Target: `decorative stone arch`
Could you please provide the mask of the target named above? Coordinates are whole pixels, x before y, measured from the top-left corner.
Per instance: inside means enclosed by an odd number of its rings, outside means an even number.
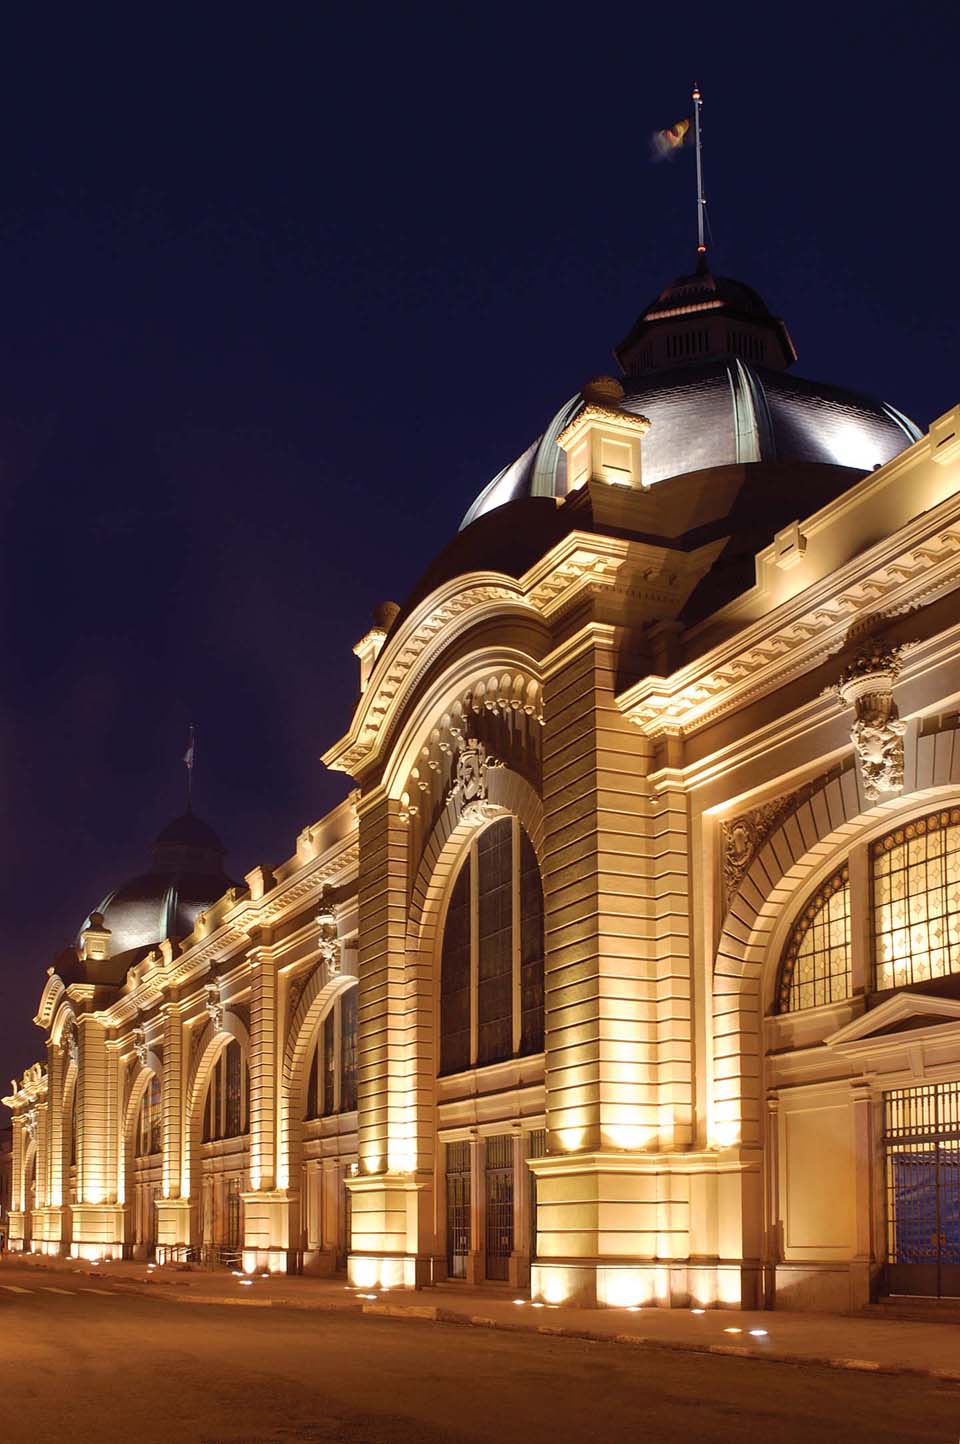
[[[19,1179],[13,1181],[19,1193],[19,1198],[22,1202],[22,1246],[25,1251],[32,1241],[32,1211],[37,1205],[36,1194],[39,1176],[38,1140],[34,1137],[29,1139],[23,1151]],[[33,1174],[34,1192],[32,1207],[28,1184]]]
[[[118,1192],[119,1202],[130,1202],[130,1189],[135,1161],[135,1136],[136,1124],[143,1097],[151,1081],[155,1076],[163,1089],[163,1064],[154,1050],[148,1050],[146,1063],[141,1064],[134,1054],[133,1066],[130,1070],[121,1127],[118,1177],[120,1186]],[[162,1160],[166,1146],[166,1140],[163,1136],[160,1156]]]
[[[500,815],[515,815],[530,838],[542,876],[543,864],[544,810],[542,800],[527,780],[507,766],[498,766],[486,772],[488,813],[483,817],[464,809],[456,797],[450,798],[433,829],[424,849],[412,891],[407,930],[407,960],[425,949],[432,951],[441,918],[443,905],[453,874],[468,841],[488,820]]]
[[[941,762],[918,772],[927,785],[871,806],[865,806],[853,768],[824,779],[797,808],[785,815],[767,838],[729,902],[716,953],[712,992],[713,1037],[709,1129],[712,1141],[758,1146],[761,1140],[762,1021],[776,982],[780,948],[804,895],[840,863],[853,845],[955,795],[960,784],[960,749],[940,748]]]
[[[322,963],[317,965],[307,981],[292,1018],[283,1057],[282,1068],[278,1158],[278,1187],[288,1187],[296,1181],[301,1160],[303,1120],[308,1078],[308,1063],[318,1030],[337,999],[358,984],[357,978],[349,974],[339,974],[325,980],[325,970]]]
[[[419,699],[395,737],[391,738],[391,755],[384,774],[384,785],[390,797],[399,799],[409,787],[411,775],[426,761],[428,768],[433,768],[441,755],[456,747],[456,729],[466,734],[471,717],[482,712],[508,714],[513,713],[542,720],[542,681],[539,662],[525,650],[500,643],[494,648],[478,650],[456,660]]]
[[[43,989],[37,1013],[34,1020],[38,1026],[46,1030],[50,1029],[59,1003],[65,994],[65,986],[59,975],[52,971]]]
[[[202,1108],[213,1067],[220,1054],[233,1037],[240,1042],[249,1064],[250,1040],[247,1029],[234,1012],[226,1008],[219,1028],[208,1018],[196,1044],[196,1061],[188,1088],[183,1145],[182,1179],[189,1181],[189,1188],[185,1191],[193,1203],[191,1228],[196,1231],[199,1177],[199,1152]]]
[[[50,1009],[48,1025],[51,1041],[58,1046],[62,1046],[65,1030],[72,1024],[76,1024],[77,1020],[75,1011],[71,1003],[65,996],[65,992],[61,984],[54,1006]],[[50,979],[51,984],[55,981],[59,982],[59,979]]]
[[[415,1156],[419,1170],[432,1167],[436,1131],[435,1108],[435,1082],[438,1065],[438,944],[451,883],[470,839],[497,817],[516,816],[531,840],[542,875],[543,863],[544,814],[542,801],[530,783],[508,767],[496,767],[486,772],[487,796],[480,808],[468,803],[465,809],[455,796],[448,801],[428,839],[413,887],[407,921],[404,984],[404,1006],[408,1035],[398,1064],[407,1081],[403,1115],[391,1130],[391,1145],[400,1155]]]

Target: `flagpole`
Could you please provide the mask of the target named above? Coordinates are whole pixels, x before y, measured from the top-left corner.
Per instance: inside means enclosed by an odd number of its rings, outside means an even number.
[[[187,813],[192,812],[192,793],[193,773],[196,751],[196,725],[191,723],[189,727],[189,740],[188,747],[183,759],[187,769],[188,778]]]
[[[706,202],[704,197],[703,182],[701,131],[701,116],[702,98],[698,86],[695,85],[692,94],[694,106],[697,187],[698,255],[702,257],[707,253],[704,236],[704,215]]]

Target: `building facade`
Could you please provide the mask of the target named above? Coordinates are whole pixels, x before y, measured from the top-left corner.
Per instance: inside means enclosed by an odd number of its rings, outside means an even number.
[[[506,1283],[547,1303],[855,1309],[883,1292],[960,1295],[960,408],[922,434],[890,406],[794,375],[790,334],[749,287],[712,275],[702,263],[648,306],[616,353],[622,376],[593,379],[484,490],[402,608],[384,606],[357,647],[362,692],[346,733],[324,756],[355,787],[344,804],[302,832],[289,861],[230,882],[216,835],[189,814],[160,834],[151,871],[109,894],[50,972],[36,1013],[47,1051],[5,1101],[13,1112],[11,1246],[81,1256],[209,1257],[251,1268],[347,1270],[355,1286]]]

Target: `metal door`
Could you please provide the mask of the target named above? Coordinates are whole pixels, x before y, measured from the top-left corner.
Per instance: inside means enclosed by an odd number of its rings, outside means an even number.
[[[885,1094],[884,1141],[886,1164],[888,1252],[887,1285],[890,1293],[943,1297],[960,1297],[960,1082],[894,1090]]]

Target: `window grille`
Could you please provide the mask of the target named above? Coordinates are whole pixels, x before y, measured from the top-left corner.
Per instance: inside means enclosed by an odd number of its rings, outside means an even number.
[[[889,1283],[893,1292],[914,1292],[940,1295],[960,1293],[960,1082],[893,1090],[884,1094],[884,1144],[886,1163],[888,1261]]]
[[[779,994],[779,1010],[783,1012],[819,1006],[849,997],[851,989],[850,948],[850,909],[848,868],[844,866],[821,886],[809,899],[793,927],[782,961]]]
[[[446,1145],[447,1239],[447,1258],[448,1276],[452,1278],[465,1278],[468,1258],[471,1245],[471,1170],[470,1145],[467,1140]]]
[[[907,823],[871,845],[875,986],[879,991],[906,986],[960,972],[960,808],[942,810]]]
[[[485,1271],[487,1279],[505,1281],[509,1279],[509,1261],[514,1249],[513,1144],[510,1134],[486,1138],[486,1256]]]

